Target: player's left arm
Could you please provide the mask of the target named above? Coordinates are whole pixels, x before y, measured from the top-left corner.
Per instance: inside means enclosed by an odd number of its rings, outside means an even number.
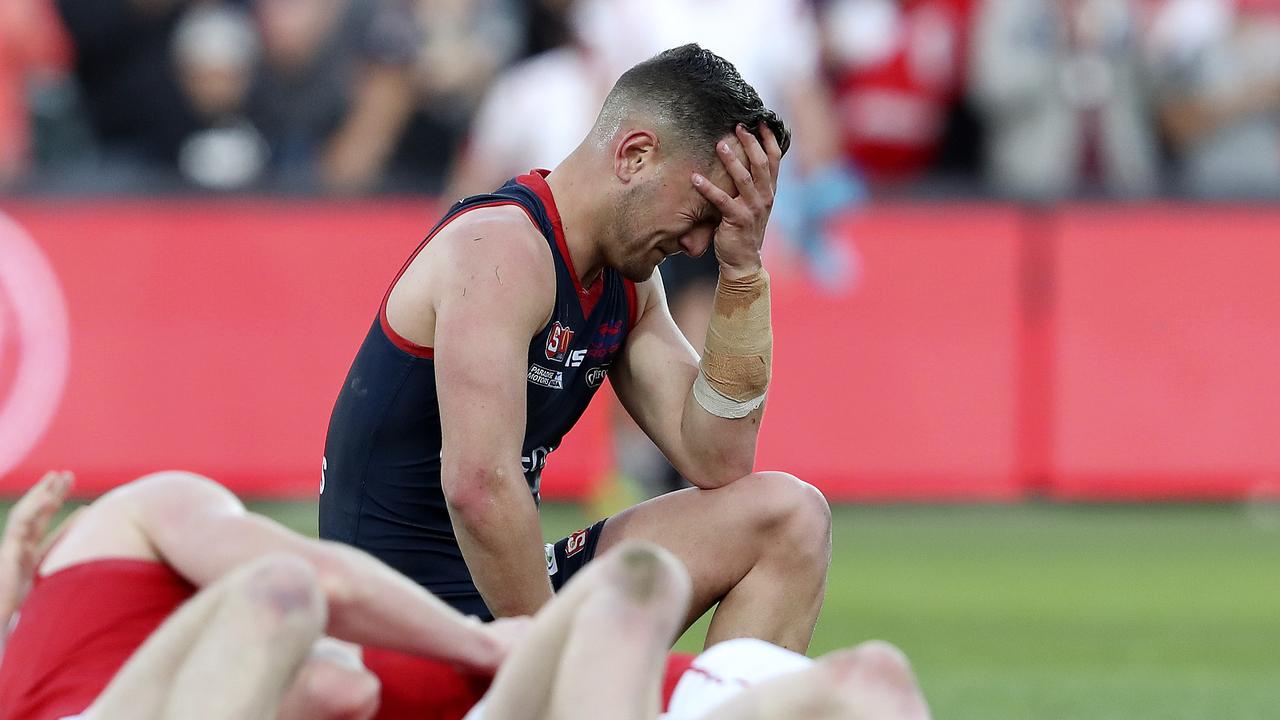
[[[701,358],[691,347],[671,318],[658,274],[641,287],[642,309],[618,364],[611,373],[611,381],[622,404],[683,476],[700,488],[724,486],[752,471],[765,398],[771,375],[772,341],[769,282],[760,255],[783,151],[770,129],[761,125],[762,142],[740,125],[736,144],[724,139],[717,146],[717,154],[739,192],[735,198],[697,172],[691,179],[695,187],[720,211],[722,219],[715,236],[715,251],[720,270],[711,320]],[[745,153],[746,164],[737,153]]]

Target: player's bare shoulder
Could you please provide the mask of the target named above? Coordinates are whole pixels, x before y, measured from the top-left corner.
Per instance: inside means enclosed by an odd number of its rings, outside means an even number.
[[[504,298],[519,302],[520,309],[533,308],[539,314],[549,314],[555,298],[555,272],[554,259],[546,240],[524,210],[517,206],[504,204],[470,210],[449,220],[414,257],[392,289],[387,302],[387,320],[396,331],[410,340],[428,346],[434,342],[435,318],[442,305],[466,302],[468,295]]]
[[[450,222],[428,246],[434,245],[437,256],[431,264],[432,287],[431,299],[434,306],[464,298],[470,292],[493,293],[518,300],[523,304],[545,305],[548,313],[554,300],[556,280],[554,259],[547,241],[522,208],[511,205],[502,205],[469,211]]]
[[[504,204],[470,210],[453,218],[441,229],[424,250],[439,254],[453,265],[491,262],[508,263],[530,266],[530,270],[540,270],[554,282],[553,258],[546,240],[525,210],[515,204]]]

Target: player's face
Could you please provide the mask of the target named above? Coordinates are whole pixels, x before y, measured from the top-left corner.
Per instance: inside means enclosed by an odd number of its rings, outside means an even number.
[[[693,186],[691,178],[695,165],[688,160],[671,159],[642,182],[638,182],[622,196],[612,220],[606,261],[626,277],[636,282],[647,280],[666,257],[681,252],[696,258],[711,249],[716,228],[720,220],[719,212]],[[698,168],[715,182],[732,187],[725,170],[718,168],[719,174]]]

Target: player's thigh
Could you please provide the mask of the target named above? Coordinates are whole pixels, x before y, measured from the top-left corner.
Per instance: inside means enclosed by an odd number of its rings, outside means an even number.
[[[626,539],[642,539],[651,541],[670,551],[685,565],[693,581],[692,612],[699,614],[722,597],[751,571],[770,543],[780,542],[787,525],[810,518],[814,523],[827,522],[825,500],[810,486],[785,473],[752,473],[724,487],[708,490],[689,488],[648,500],[607,519],[595,551],[601,554]]]
[[[564,717],[614,717],[611,713],[591,709],[591,703],[644,707],[633,696],[649,697],[660,677],[663,658],[688,605],[689,579],[677,560],[668,553],[647,543],[628,542],[584,565],[539,613],[526,636],[502,665],[483,702],[466,715],[467,720],[546,720]]]
[[[656,547],[635,543],[603,558],[598,565],[604,568],[600,585],[579,607],[561,653],[549,714],[553,720],[584,720],[604,717],[640,720],[655,718],[659,711],[657,702],[667,648],[674,642],[688,599],[689,579],[676,560]]]

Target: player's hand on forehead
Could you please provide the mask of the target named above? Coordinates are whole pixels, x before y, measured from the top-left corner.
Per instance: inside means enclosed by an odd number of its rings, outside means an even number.
[[[757,199],[771,203],[776,187],[782,152],[778,142],[772,131],[762,122],[758,128],[760,139],[742,124],[737,125],[733,134],[724,136],[717,141],[716,155],[728,177],[722,179],[714,169],[709,176],[694,172],[696,186],[698,177],[709,180],[710,184],[722,190],[731,199],[745,197],[752,201]],[[719,206],[715,199],[708,196],[713,205]]]
[[[759,251],[764,231],[773,203],[782,152],[775,135],[763,122],[758,129],[761,140],[740,123],[732,136],[726,136],[717,142],[716,154],[728,175],[728,188],[695,171],[691,177],[694,186],[721,214],[721,223],[716,235],[717,257],[732,264],[735,259],[750,261],[749,257],[737,258],[738,253],[723,253],[720,247],[725,244],[744,245],[742,249]]]
[[[716,153],[721,167],[712,170],[720,180],[715,170],[724,169],[733,184],[727,187],[721,186],[733,196],[739,195],[734,171],[737,166],[745,168],[753,183],[762,189],[767,186],[770,190],[775,190],[782,154],[778,141],[766,124],[761,123],[757,129],[759,137],[740,123],[733,133],[723,136],[717,143]]]

